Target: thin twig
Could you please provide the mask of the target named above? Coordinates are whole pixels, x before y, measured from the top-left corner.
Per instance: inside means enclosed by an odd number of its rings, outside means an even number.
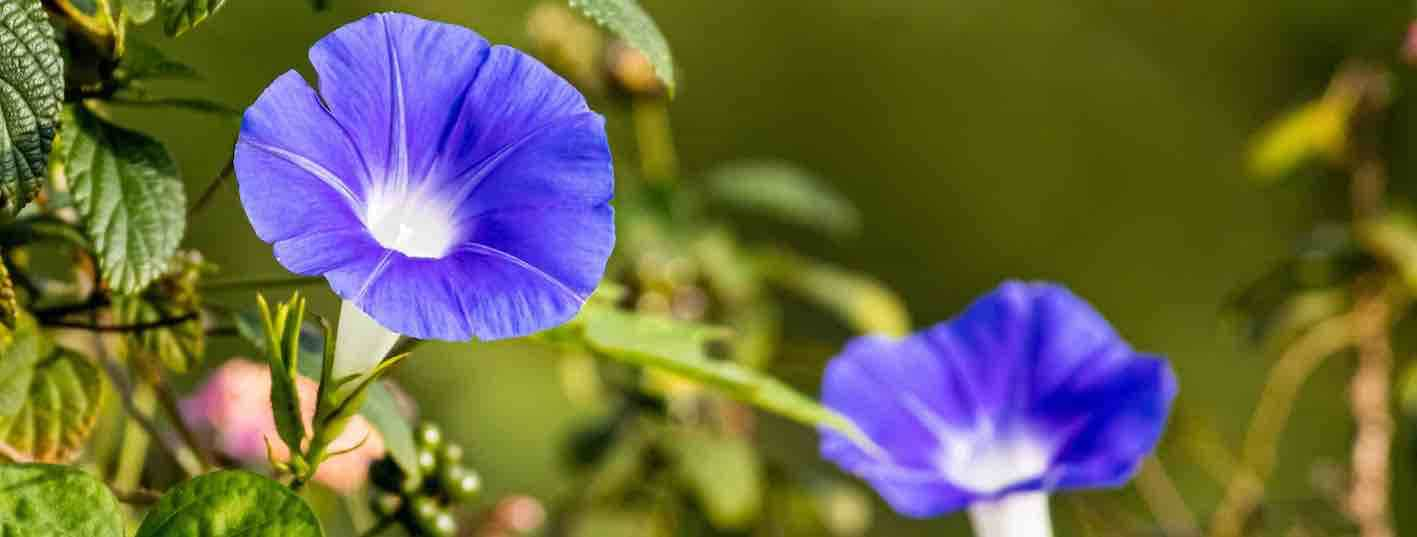
[[[191,312],[180,316],[164,318],[152,321],[128,324],[109,325],[86,322],[79,322],[59,320],[52,320],[42,321],[43,325],[48,326],[86,330],[94,332],[139,332],[176,325],[195,320],[200,316],[197,312]]]
[[[1392,380],[1391,326],[1393,322],[1393,307],[1385,290],[1389,278],[1383,252],[1366,246],[1379,260],[1379,266],[1354,282],[1354,306],[1351,320],[1357,351],[1357,366],[1349,385],[1349,403],[1356,430],[1351,451],[1350,484],[1345,505],[1361,537],[1392,537],[1394,533],[1389,508],[1389,473],[1394,424],[1389,402]],[[1351,165],[1350,189],[1352,218],[1355,226],[1381,218],[1384,209],[1387,179],[1382,137],[1390,94],[1389,75],[1383,68],[1356,63],[1345,68],[1337,80],[1350,85],[1361,98],[1349,123],[1349,161]]]
[[[1178,535],[1196,536],[1201,533],[1195,516],[1186,504],[1184,499],[1158,457],[1152,456],[1145,460],[1135,480],[1135,485],[1139,495],[1167,534]]]
[[[98,361],[114,385],[118,390],[128,416],[144,430],[152,438],[159,449],[170,459],[176,463],[192,478],[200,473],[194,469],[188,468],[182,463],[183,459],[179,456],[180,448],[171,445],[167,436],[163,435],[151,418],[138,410],[133,404],[133,385],[122,370],[121,365],[107,353],[103,343],[95,333],[95,344],[97,349]]]
[[[187,424],[181,413],[177,396],[170,385],[163,376],[161,366],[152,362],[151,357],[146,352],[138,351],[133,359],[137,360],[147,381],[156,391],[159,407],[164,413],[174,429],[196,456],[197,461],[204,471],[215,466],[215,458],[207,447]]]
[[[57,320],[72,314],[90,312],[108,305],[111,301],[101,293],[94,293],[86,301],[41,308],[36,308],[33,312],[34,316],[42,322],[52,320]]]
[[[225,183],[228,178],[234,176],[234,158],[228,160],[216,177],[208,185],[193,203],[187,213],[189,217],[195,215],[206,207]]]
[[[1343,350],[1352,344],[1351,320],[1347,314],[1321,321],[1297,338],[1283,353],[1270,370],[1243,444],[1241,465],[1226,487],[1224,495],[1211,519],[1211,537],[1240,537],[1245,524],[1263,496],[1266,481],[1272,470],[1276,456],[1277,442],[1291,413],[1293,404],[1305,382],[1326,358]]]

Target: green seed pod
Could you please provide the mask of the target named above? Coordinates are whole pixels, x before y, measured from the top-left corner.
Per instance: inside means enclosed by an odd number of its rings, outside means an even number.
[[[438,426],[430,422],[420,423],[415,433],[415,438],[420,446],[431,449],[435,449],[441,445],[443,441],[442,432]]]
[[[426,448],[419,449],[416,455],[416,462],[421,473],[425,475],[430,475],[437,469],[438,465],[437,456],[433,450]]]
[[[459,502],[465,502],[474,498],[480,492],[481,486],[480,475],[475,471],[462,466],[452,466],[444,470],[440,477],[444,491],[453,499]]]
[[[438,452],[438,456],[439,464],[443,466],[451,466],[460,463],[464,455],[464,451],[461,445],[455,444],[450,442],[444,444]]]
[[[374,496],[371,500],[370,508],[376,514],[382,517],[390,517],[397,513],[403,504],[403,500],[402,496],[392,493],[382,493]]]
[[[425,496],[419,496],[412,499],[411,506],[411,513],[421,527],[426,523],[432,523],[439,514],[444,512],[438,502],[433,498]]]
[[[458,534],[458,526],[456,521],[450,513],[443,511],[438,514],[432,521],[429,527],[424,529],[428,533],[436,537],[452,537]]]

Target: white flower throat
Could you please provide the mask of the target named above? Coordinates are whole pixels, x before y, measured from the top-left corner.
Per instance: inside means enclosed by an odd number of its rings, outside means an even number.
[[[454,221],[456,205],[438,196],[436,192],[426,192],[433,189],[422,188],[411,191],[404,185],[376,188],[370,193],[363,220],[372,236],[382,246],[415,258],[440,258],[447,254],[459,237]]]

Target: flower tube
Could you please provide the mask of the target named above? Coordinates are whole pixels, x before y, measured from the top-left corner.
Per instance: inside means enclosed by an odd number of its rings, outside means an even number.
[[[273,245],[276,260],[293,273],[324,276],[342,301],[334,369],[336,378],[368,370],[388,353],[400,335],[436,340],[492,340],[522,336],[561,324],[576,314],[601,277],[614,242],[612,165],[602,117],[590,110],[580,92],[533,58],[508,46],[492,46],[472,30],[400,14],[376,14],[346,25],[314,44],[309,54],[318,76],[318,93],[293,69],[278,77],[245,113],[234,157],[242,204],[259,238]]]
[[[899,340],[867,335],[852,341],[827,367],[822,388],[823,403],[854,421],[877,449],[866,449],[832,430],[822,432],[821,455],[868,482],[897,511],[911,517],[935,517],[966,509],[979,537],[1045,537],[1051,535],[1047,494],[1057,490],[1118,486],[1129,480],[1160,437],[1178,387],[1174,375],[1164,359],[1135,352],[1093,308],[1064,288],[1053,284],[1008,282],[972,304],[956,318]]]

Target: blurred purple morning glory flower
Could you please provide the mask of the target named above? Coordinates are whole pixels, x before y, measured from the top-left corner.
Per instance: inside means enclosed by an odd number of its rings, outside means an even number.
[[[245,113],[234,159],[242,203],[259,238],[273,245],[277,261],[296,274],[323,275],[345,303],[340,322],[337,373],[360,372],[379,360],[399,335],[441,340],[498,339],[521,336],[558,325],[573,317],[601,278],[614,242],[612,165],[602,117],[589,109],[581,93],[536,60],[508,46],[493,46],[472,30],[400,14],[375,14],[342,27],[313,45],[309,56],[320,78],[318,95],[293,69],[276,79]]]
[[[899,340],[870,336],[855,339],[828,365],[823,382],[823,403],[854,421],[876,446],[866,450],[836,432],[824,431],[821,446],[823,456],[870,483],[898,513],[916,517],[937,516],[968,508],[979,536],[1051,535],[1046,496],[1052,490],[1118,486],[1128,480],[1159,439],[1178,388],[1174,374],[1164,359],[1135,352],[1093,308],[1060,285],[1009,282],[973,303],[958,317]]]

